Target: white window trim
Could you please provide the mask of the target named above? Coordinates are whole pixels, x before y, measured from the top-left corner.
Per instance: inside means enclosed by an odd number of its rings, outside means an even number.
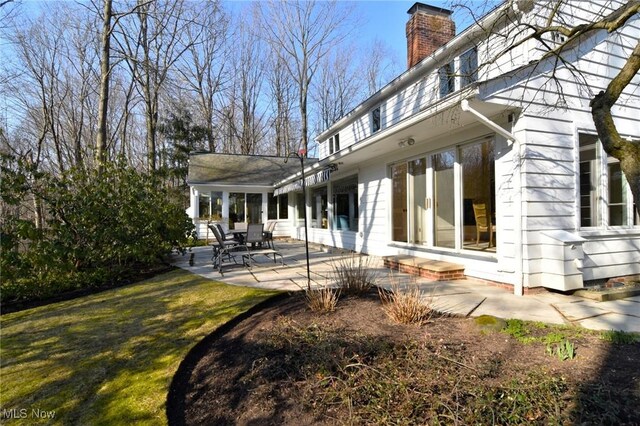
[[[575,224],[575,231],[587,233],[591,235],[598,232],[631,230],[640,228],[640,225],[634,225],[633,222],[635,213],[633,207],[633,197],[628,183],[625,176],[624,178],[627,201],[627,225],[609,225],[609,218],[608,203],[609,193],[608,182],[609,178],[608,173],[608,156],[603,147],[599,139],[596,146],[597,170],[599,174],[596,178],[600,183],[596,191],[597,200],[594,207],[597,209],[596,216],[600,221],[594,226],[582,226],[581,222],[580,185],[580,151],[579,140],[580,134],[593,135],[597,136],[596,130],[591,127],[585,126],[576,126],[574,134],[574,144],[575,152],[574,156],[575,184],[575,204],[574,208]]]

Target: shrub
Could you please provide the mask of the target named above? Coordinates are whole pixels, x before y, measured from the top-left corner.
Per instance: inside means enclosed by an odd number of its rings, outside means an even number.
[[[376,283],[377,279],[377,273],[375,269],[375,258],[352,253],[351,255],[342,257],[334,262],[333,268],[337,284],[343,293],[349,295],[360,295],[369,292]]]
[[[340,294],[340,289],[329,287],[322,287],[324,288],[312,289],[305,289],[305,297],[308,307],[314,312],[331,312],[335,310]]]
[[[0,265],[3,273],[1,302],[45,298],[67,290],[101,285],[120,278],[135,268],[156,263],[173,249],[182,250],[195,229],[180,203],[157,176],[147,174],[122,164],[106,164],[101,173],[93,170],[71,170],[60,176],[41,174],[37,176],[37,184],[26,184],[19,176],[26,173],[24,169],[8,169],[3,161],[3,173],[10,176],[9,182],[2,189],[21,197],[3,197],[3,208],[14,205],[13,213],[2,219],[2,252]],[[36,198],[46,210],[42,229],[36,229],[35,225],[21,216],[19,205],[26,198]]]
[[[391,320],[398,323],[407,324],[423,324],[429,320],[433,315],[433,311],[429,300],[425,300],[424,296],[415,282],[411,283],[405,289],[401,288],[398,282],[392,279],[391,293],[385,290],[380,288],[378,290],[384,311]]]

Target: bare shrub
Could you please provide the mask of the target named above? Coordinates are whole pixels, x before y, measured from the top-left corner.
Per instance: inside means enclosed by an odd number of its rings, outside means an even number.
[[[340,289],[329,287],[321,287],[323,288],[305,290],[305,297],[307,305],[313,312],[331,312],[335,310],[340,294]]]
[[[349,295],[358,295],[367,293],[376,284],[377,278],[377,272],[375,268],[375,258],[352,253],[350,255],[342,257],[334,262],[333,268],[337,284],[343,293]]]
[[[405,324],[417,324],[421,325],[427,322],[432,316],[434,312],[431,307],[430,299],[425,299],[415,280],[408,284],[407,288],[401,288],[397,280],[390,275],[392,283],[390,292],[378,287],[378,292],[385,312],[390,319],[395,322]]]

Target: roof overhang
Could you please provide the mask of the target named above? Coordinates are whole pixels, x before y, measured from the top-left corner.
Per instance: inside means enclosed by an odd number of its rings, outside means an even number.
[[[466,126],[478,123],[477,118],[470,113],[462,110],[462,100],[467,100],[472,107],[488,117],[492,117],[517,110],[511,106],[481,101],[475,98],[477,91],[475,87],[470,87],[452,95],[412,116],[357,143],[343,149],[339,152],[321,161],[320,165],[332,163],[341,163],[345,166],[358,164],[369,159],[382,157],[398,152],[400,142],[410,139],[414,139],[417,145],[426,144],[430,141],[456,132]]]

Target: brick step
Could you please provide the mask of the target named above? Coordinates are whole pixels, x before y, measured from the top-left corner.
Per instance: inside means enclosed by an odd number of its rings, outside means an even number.
[[[383,258],[384,266],[402,272],[423,277],[429,279],[437,281],[444,281],[461,279],[465,278],[463,265],[456,264],[448,262],[432,260],[405,255],[396,255],[392,256],[387,256]]]

